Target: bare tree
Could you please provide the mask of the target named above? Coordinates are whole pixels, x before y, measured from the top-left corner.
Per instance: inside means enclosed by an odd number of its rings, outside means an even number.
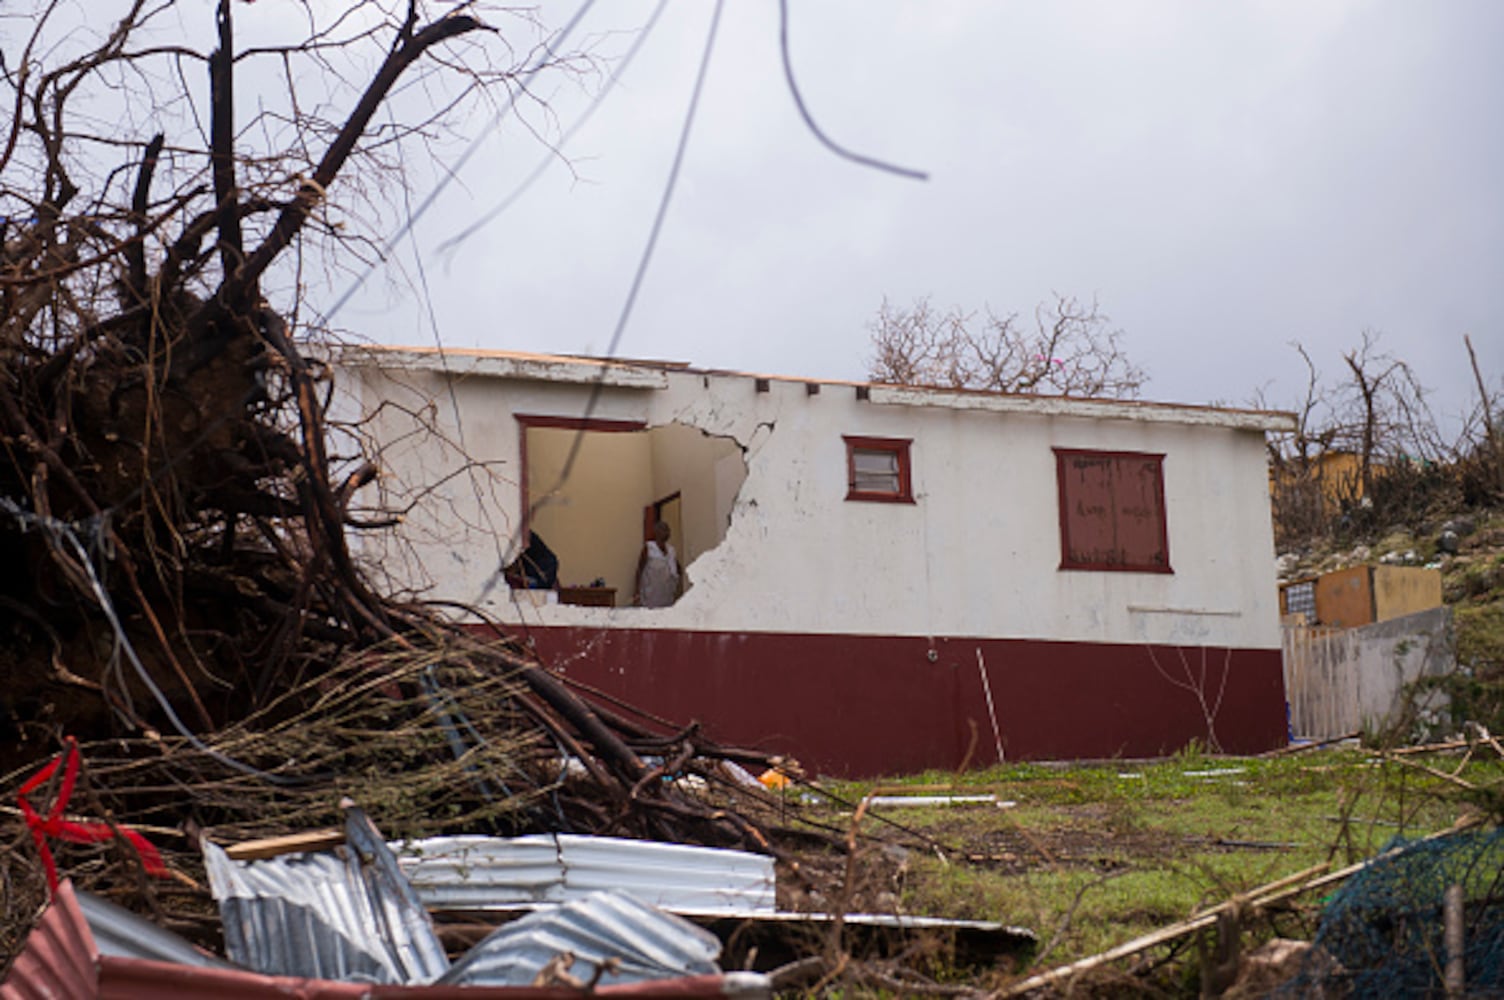
[[[1293,433],[1271,437],[1270,448],[1277,539],[1283,546],[1338,529],[1360,531],[1421,518],[1430,507],[1456,502],[1456,462],[1476,452],[1474,418],[1466,419],[1455,442],[1446,441],[1427,402],[1427,392],[1408,363],[1380,349],[1378,333],[1364,330],[1359,345],[1342,353],[1343,374],[1324,380],[1304,345],[1291,343],[1306,368],[1304,395],[1291,407],[1297,424]],[[1266,406],[1262,394],[1255,394],[1254,405]]]
[[[386,0],[334,4],[289,0],[274,12],[231,2],[35,0],[0,14],[0,239],[0,559],[12,569],[0,587],[0,622],[48,648],[34,676],[18,671],[0,703],[1,715],[58,680],[100,695],[112,714],[140,727],[170,700],[194,728],[211,729],[227,705],[264,703],[332,647],[385,639],[405,627],[354,566],[345,530],[369,525],[350,511],[353,495],[376,471],[356,455],[342,465],[328,454],[326,374],[297,344],[312,331],[298,319],[309,269],[349,270],[385,232],[361,234],[357,216],[384,217],[378,206],[403,184],[402,171],[458,137],[454,127],[475,111],[488,113],[518,89],[516,70],[539,60],[508,46],[486,16],[517,17],[505,8]],[[90,634],[106,620],[117,637],[112,669]],[[250,27],[248,44],[236,32],[241,15]],[[123,647],[136,672],[118,670]]]
[[[1266,438],[1269,457],[1277,544],[1283,547],[1325,531],[1333,497],[1340,491],[1341,484],[1329,481],[1329,471],[1323,460],[1339,434],[1331,415],[1330,390],[1322,384],[1321,374],[1303,344],[1291,341],[1290,345],[1300,356],[1306,371],[1303,393],[1295,405],[1288,407],[1297,420],[1292,432],[1271,434]],[[1273,409],[1263,392],[1254,393],[1252,405],[1260,409]]]
[[[1478,405],[1467,423],[1481,425],[1483,431],[1482,440],[1471,451],[1471,455],[1461,455],[1480,465],[1482,474],[1478,478],[1483,488],[1480,492],[1486,495],[1491,487],[1496,497],[1504,497],[1504,428],[1500,427],[1496,418],[1498,394],[1491,394],[1481,371],[1470,337],[1465,335],[1464,340],[1479,397]]]
[[[1361,484],[1366,495],[1372,492],[1377,463],[1413,460],[1432,460],[1442,457],[1443,450],[1435,420],[1426,401],[1426,391],[1408,364],[1379,348],[1380,334],[1366,329],[1361,336],[1361,345],[1342,354],[1350,377],[1337,385],[1337,423],[1347,446],[1359,456]]]
[[[1032,328],[1020,321],[1018,314],[999,315],[985,309],[983,316],[954,307],[942,313],[935,311],[926,297],[906,309],[894,307],[885,299],[871,325],[873,353],[868,365],[869,378],[878,382],[1084,397],[1136,398],[1148,376],[1131,362],[1121,345],[1122,331],[1113,328],[1094,300],[1089,304],[1058,294],[1035,309]]]
[[[727,755],[761,769],[769,755],[713,745],[692,725],[666,737],[629,715],[597,711],[498,628],[485,642],[412,594],[388,593],[355,557],[353,533],[401,515],[394,509],[362,510],[356,494],[378,474],[370,459],[330,432],[331,377],[306,341],[320,330],[301,308],[308,272],[340,273],[389,241],[392,224],[362,234],[358,217],[391,200],[402,213],[404,174],[446,150],[469,106],[488,114],[563,43],[527,55],[512,51],[474,5],[406,0],[271,0],[249,8],[238,0],[34,0],[23,15],[0,5],[0,225],[0,700],[0,773],[49,753],[64,734],[90,747],[89,782],[103,775],[95,749],[122,763],[110,783],[89,784],[90,809],[127,823],[169,812],[285,830],[313,826],[352,784],[400,815],[409,832],[587,830],[777,850],[750,820],[659,778],[693,773],[710,783]],[[82,887],[135,885],[146,911],[183,916],[151,882],[93,862],[71,868]],[[35,898],[49,862],[5,869],[7,898]],[[562,787],[559,752],[580,761],[586,774]],[[27,840],[14,817],[0,819],[6,844]],[[400,775],[392,797],[373,789],[375,775]],[[14,921],[0,921],[0,948],[13,939]]]

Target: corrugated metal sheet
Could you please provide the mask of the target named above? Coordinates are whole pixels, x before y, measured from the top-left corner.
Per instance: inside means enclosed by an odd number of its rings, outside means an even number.
[[[621,891],[603,891],[563,904],[538,910],[498,929],[473,947],[440,981],[452,985],[527,985],[555,957],[568,952],[584,965],[571,973],[587,979],[594,968],[614,959],[617,964],[602,975],[599,982],[609,984],[714,974],[720,971],[715,963],[722,946],[714,935]]]
[[[96,950],[89,927],[78,906],[71,882],[66,880],[57,889],[52,903],[35,925],[12,965],[5,981],[0,987],[0,1000],[33,1000],[37,998],[56,998],[60,1000],[96,996],[98,991],[98,972],[94,964]]]
[[[53,901],[32,930],[0,990],[0,1000],[31,1000],[42,997],[58,1000],[98,996],[101,962],[109,958],[142,959],[194,968],[230,969],[229,964],[206,954],[183,939],[142,918],[89,893],[74,890],[71,881],[64,881],[58,888]]]
[[[705,914],[772,913],[776,907],[776,885],[773,859],[747,852],[613,838],[559,834],[517,837],[451,836],[394,844],[400,864],[425,905],[437,909],[511,909],[572,900],[605,889],[626,889],[643,901],[676,913]]]
[[[29,936],[0,988],[0,1000],[97,1000],[180,1000],[297,997],[303,1000],[578,1000],[581,991],[567,987],[372,986],[327,980],[268,976],[220,963],[193,964],[104,953],[70,883],[65,881]],[[766,1000],[771,994],[766,978],[755,974],[734,973],[600,987],[595,995],[635,1000],[681,1000],[722,997],[740,1000]],[[139,936],[138,918],[107,912],[102,919],[123,950],[159,954],[165,949],[154,934]],[[171,934],[167,952],[191,947]]]
[[[83,891],[77,891],[74,897],[91,933],[98,955],[145,959],[199,967],[231,968],[228,963],[197,948],[183,938],[161,928],[147,920],[106,900]]]
[[[724,976],[700,977],[606,987],[587,995],[573,987],[471,987],[376,985],[270,976],[238,970],[226,972],[123,959],[106,959],[98,992],[77,996],[107,1000],[286,1000],[580,1000],[586,996],[603,1000],[707,1000],[726,997],[735,1000],[771,1000],[770,990],[747,985],[741,977]],[[48,1000],[75,1000],[72,996]]]
[[[203,851],[212,892],[220,907],[227,952],[232,960],[266,974],[376,983],[426,983],[440,977],[450,966],[425,909],[398,866],[395,858],[360,809],[348,810],[345,845],[332,851],[289,855],[247,862],[231,861],[219,847],[205,841]]]

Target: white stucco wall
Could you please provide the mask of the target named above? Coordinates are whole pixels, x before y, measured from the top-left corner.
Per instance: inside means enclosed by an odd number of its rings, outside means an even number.
[[[373,539],[363,551],[395,573],[421,566],[439,597],[477,603],[496,618],[552,624],[794,632],[983,636],[1103,642],[1145,642],[1270,649],[1280,646],[1263,428],[1278,425],[1277,415],[1140,405],[1066,403],[968,394],[912,392],[872,387],[870,400],[859,400],[855,386],[827,383],[814,395],[799,381],[772,380],[762,393],[751,376],[628,368],[600,392],[593,418],[679,424],[733,439],[743,447],[748,475],[735,498],[726,539],[687,568],[695,586],[671,609],[517,606],[506,589],[484,591],[497,566],[492,525],[515,527],[519,520],[517,413],[582,417],[590,387],[505,368],[501,374],[463,376],[409,370],[390,380],[366,370],[355,381],[361,406],[404,399],[403,408],[423,411],[449,438],[459,438],[452,411],[458,403],[467,453],[486,470],[479,485],[474,475],[449,477],[440,503],[420,503],[401,531],[416,563],[388,542]],[[1062,571],[1054,447],[1163,453],[1171,574]],[[844,434],[912,438],[914,504],[847,502]],[[441,476],[458,454],[452,449],[403,445],[384,454],[389,496],[397,497]],[[391,406],[388,419],[372,426],[379,440],[416,441]]]

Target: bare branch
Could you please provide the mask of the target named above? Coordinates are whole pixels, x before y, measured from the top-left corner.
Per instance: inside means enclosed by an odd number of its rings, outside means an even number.
[[[215,11],[219,45],[210,57],[209,68],[211,83],[211,160],[215,201],[218,211],[219,247],[224,275],[233,274],[243,260],[243,246],[237,205],[239,194],[235,178],[233,29],[230,0],[220,0]],[[240,298],[224,303],[238,310],[243,304]],[[248,286],[249,298],[255,298],[253,286]]]
[[[233,301],[254,283],[276,257],[292,240],[316,204],[320,202],[390,89],[405,68],[413,63],[428,47],[483,26],[472,17],[455,14],[429,25],[391,53],[378,71],[349,119],[317,167],[312,178],[302,183],[293,202],[283,211],[265,240],[242,266],[225,283],[220,295],[227,301]]]
[[[984,389],[1010,393],[1047,393],[1060,396],[1136,398],[1148,375],[1129,359],[1121,343],[1121,331],[1115,330],[1095,302],[1086,304],[1059,294],[1036,308],[1034,333],[1023,330],[1015,313],[1001,316],[988,311],[983,322],[957,308],[938,315],[926,299],[918,299],[910,309],[895,309],[885,299],[870,327],[874,354],[869,360],[869,377],[876,382]]]

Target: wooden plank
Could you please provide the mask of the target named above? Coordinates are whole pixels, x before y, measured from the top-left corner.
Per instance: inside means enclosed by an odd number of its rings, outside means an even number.
[[[1358,709],[1359,697],[1358,659],[1350,631],[1323,627],[1286,627],[1282,631],[1282,649],[1286,687],[1294,736],[1315,739],[1336,737],[1362,728]]]
[[[1233,908],[1260,907],[1302,892],[1312,884],[1312,880],[1329,869],[1329,863],[1315,866],[1260,887],[1247,894],[1210,908],[1188,919],[1132,940],[1107,951],[1034,976],[1008,987],[1000,993],[1000,997],[1012,997],[1051,985],[1115,960],[1133,955],[1156,945],[1169,942],[1215,924],[1219,914]]]
[[[345,831],[341,828],[330,828],[241,842],[224,848],[227,856],[233,860],[244,861],[268,858],[289,853],[327,850],[345,843]]]
[[[1341,881],[1378,862],[1398,855],[1418,844],[1443,838],[1478,825],[1481,820],[1470,815],[1461,819],[1449,829],[1440,831],[1333,872],[1324,873],[1329,865],[1323,864],[1267,884],[1195,915],[1188,919],[1132,940],[1107,951],[1033,976],[1004,988],[996,996],[1003,998],[1013,997],[1067,980],[1080,973],[1174,940],[1215,924],[1218,914],[1231,908],[1260,908]]]

